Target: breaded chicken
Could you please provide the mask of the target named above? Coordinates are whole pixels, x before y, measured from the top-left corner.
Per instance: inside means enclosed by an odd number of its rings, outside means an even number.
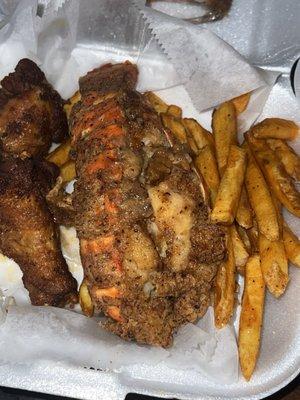
[[[28,59],[22,59],[17,65],[14,72],[10,74],[1,81],[0,98],[0,149],[2,158],[17,157],[23,159],[29,157],[40,157],[46,155],[50,147],[52,142],[62,142],[68,135],[68,129],[66,116],[63,110],[63,100],[47,81],[44,74],[34,62]]]
[[[63,101],[60,96],[47,81],[44,74],[35,63],[27,59],[23,59],[17,65],[14,72],[10,74],[1,81],[0,98],[0,173],[0,249],[4,254],[18,263],[23,273],[24,286],[28,289],[32,305],[44,305],[63,306],[68,303],[76,303],[77,295],[77,283],[69,271],[60,249],[59,232],[48,209],[45,198],[50,189],[54,186],[59,170],[56,166],[41,158],[48,153],[52,141],[59,142],[65,139],[68,134],[68,129],[66,116],[63,110]]]
[[[63,306],[68,303],[73,303],[77,301],[77,283],[70,273],[60,248],[59,234],[47,207],[45,199],[40,191],[47,190],[50,180],[56,176],[48,168],[46,176],[42,172],[45,168],[41,169],[41,165],[36,166],[31,160],[10,159],[0,163],[0,248],[4,255],[16,261],[22,270],[24,286],[28,289],[30,298],[33,305],[42,305]],[[39,169],[38,175],[35,169]]]

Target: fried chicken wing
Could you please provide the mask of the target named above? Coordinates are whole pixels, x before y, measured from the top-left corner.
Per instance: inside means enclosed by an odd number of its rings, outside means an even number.
[[[23,282],[29,293],[32,304],[37,305],[46,305],[63,306],[67,303],[74,303],[77,298],[77,283],[69,271],[60,249],[58,228],[54,224],[53,218],[46,204],[46,195],[55,184],[59,171],[57,166],[41,158],[47,153],[52,141],[62,141],[68,133],[67,121],[63,109],[63,102],[59,95],[46,80],[45,76],[35,63],[27,59],[23,59],[17,65],[14,72],[10,74],[2,80],[0,92],[0,156],[2,161],[0,165],[0,248],[3,253],[18,263],[23,273]]]
[[[43,177],[40,164],[38,176],[35,171],[36,167],[31,160],[10,159],[0,163],[0,248],[3,253],[17,262],[22,270],[24,286],[28,289],[32,304],[39,305],[63,306],[67,303],[74,303],[77,299],[77,283],[70,273],[61,252],[58,231],[47,208],[44,197],[41,193],[39,186],[45,189],[48,184],[50,175],[55,176],[49,169],[45,180],[42,184]],[[38,186],[37,176],[40,183]]]
[[[68,129],[66,116],[63,110],[63,101],[60,96],[51,86],[47,81],[44,74],[33,61],[26,59],[22,59],[17,65],[14,72],[10,74],[1,81],[0,98],[0,147],[2,158],[15,157],[24,158],[42,156],[46,155],[50,147],[52,142],[61,142],[68,136]]]
[[[105,313],[108,318],[105,327],[123,338],[153,345],[168,346],[172,343],[172,336],[179,326],[203,316],[209,304],[211,286],[219,263],[226,255],[223,229],[209,223],[208,210],[201,194],[199,178],[192,168],[189,157],[181,146],[170,133],[163,130],[159,117],[144,97],[134,90],[138,73],[136,66],[127,63],[114,65],[108,64],[89,73],[79,81],[81,97],[71,111],[70,120],[73,148],[76,155],[76,170],[78,178],[74,193],[75,222],[80,244],[80,249],[86,282],[96,311]]]

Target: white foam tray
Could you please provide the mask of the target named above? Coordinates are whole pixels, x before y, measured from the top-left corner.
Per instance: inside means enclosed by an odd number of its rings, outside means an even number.
[[[72,397],[80,399],[103,399],[120,400],[124,399],[127,393],[134,392],[165,398],[176,397],[180,399],[219,400],[250,400],[261,399],[277,391],[286,385],[300,373],[300,308],[298,302],[300,291],[300,271],[295,268],[290,267],[290,283],[286,294],[278,301],[267,294],[262,339],[261,352],[257,367],[252,379],[248,384],[242,377],[235,383],[226,385],[217,381],[208,382],[203,379],[203,383],[191,380],[189,385],[182,384],[179,378],[175,383],[171,376],[164,376],[163,372],[156,370],[157,380],[149,380],[145,377],[137,379],[132,376],[110,372],[91,370],[62,362],[56,363],[37,361],[29,367],[21,364],[0,364],[0,385],[10,387]],[[251,52],[248,47],[238,40],[239,32],[233,32],[235,24],[231,25],[227,20],[225,27],[224,36],[243,52],[251,58]],[[187,103],[181,104],[174,90],[174,103],[182,105],[187,116],[193,116],[193,110]],[[240,5],[234,9],[234,19],[238,21],[238,15],[244,15],[246,0],[241,0]],[[215,27],[219,35],[222,30],[220,21]],[[262,7],[269,6],[270,1],[261,1]],[[256,53],[256,62],[264,64]],[[260,13],[257,5],[255,11],[258,17]],[[239,25],[241,36],[244,28]],[[182,371],[182,374],[189,374],[189,371]],[[172,96],[172,92],[165,97]],[[256,2],[251,0],[251,4]]]

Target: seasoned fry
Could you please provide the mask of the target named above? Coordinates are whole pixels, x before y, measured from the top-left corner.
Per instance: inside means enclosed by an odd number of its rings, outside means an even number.
[[[71,148],[71,141],[69,138],[66,142],[60,145],[53,151],[47,156],[47,160],[54,163],[55,164],[60,167],[64,164],[69,160],[69,152]]]
[[[271,191],[273,203],[274,204],[277,215],[277,217],[279,228],[279,238],[282,239],[283,231],[283,222],[282,210],[282,206],[280,202],[272,192]]]
[[[251,206],[255,214],[257,220],[259,231],[270,240],[279,240],[279,226],[276,211],[269,191],[262,173],[255,161],[251,153],[248,150],[248,163],[245,176],[245,183]]]
[[[258,157],[261,157],[264,163],[264,170],[267,180],[273,191],[282,204],[284,206],[293,214],[298,217],[300,217],[300,194],[297,190],[292,180],[275,157],[270,158],[269,155],[264,154],[260,155],[259,153]]]
[[[193,155],[197,155],[199,151],[198,148],[198,147],[194,139],[190,133],[186,130],[187,142],[189,146],[189,147],[192,151],[195,154]],[[183,120],[179,121],[182,123],[183,123]]]
[[[251,244],[252,254],[260,252],[259,251],[259,238],[258,225],[255,219],[253,221],[253,227],[247,230],[247,235]]]
[[[256,139],[251,135],[247,135],[246,139],[254,153],[256,159],[263,171],[267,181],[269,184],[273,192],[280,202],[293,214],[299,217],[300,215],[300,194],[297,190],[291,177],[287,173],[283,166],[275,154],[266,143],[265,141]]]
[[[265,292],[265,285],[262,274],[259,255],[256,254],[250,257],[245,268],[245,278],[241,312],[240,319],[238,345],[241,370],[246,380],[250,379],[254,370],[257,360],[260,346],[261,328],[263,319],[263,315]]]
[[[146,92],[144,95],[158,114],[165,113],[167,112],[168,108],[168,106],[162,99],[152,92]]]
[[[288,263],[283,242],[279,240],[273,241],[268,240],[264,235],[260,234],[259,237],[259,250],[261,261],[261,266],[264,279],[269,291],[276,297],[281,296],[284,292],[287,286],[289,280],[288,273]]]
[[[229,101],[229,102],[222,103],[218,109],[214,110],[212,118],[212,126],[214,138],[215,142],[216,154],[220,176],[222,177],[226,167],[230,148],[231,145],[237,143],[237,120],[235,107],[233,103]]]
[[[253,210],[252,210],[249,202],[248,195],[246,190],[245,185],[243,185],[240,197],[237,211],[236,216],[236,220],[240,226],[241,226],[246,229],[248,229],[252,227],[253,223]]]
[[[294,151],[285,141],[278,139],[268,139],[267,142],[269,146],[275,153],[277,157],[283,165],[287,173],[293,178],[300,181],[300,159],[298,155]]]
[[[264,142],[256,140],[250,135],[247,139],[255,155],[256,159],[263,171],[266,179],[272,190],[281,203],[293,214],[300,218],[300,194],[297,190],[292,179],[288,174],[281,163],[278,159],[273,151],[265,144],[257,142]]]
[[[211,214],[211,220],[216,223],[221,223],[227,225],[229,225],[233,223],[236,213],[239,201],[246,168],[246,152],[237,146],[231,145],[226,170],[221,180],[214,207]]]
[[[235,279],[235,270],[236,272],[235,264],[232,240],[231,237],[231,228],[228,228],[226,237],[227,241],[227,249],[228,253],[227,260],[222,263],[219,267],[216,278],[215,286],[214,299],[214,311],[215,325],[217,328],[221,328],[228,324],[233,314],[234,305],[235,297],[235,290],[236,286]]]
[[[175,105],[170,105],[167,110],[167,114],[171,115],[178,119],[181,119],[182,117],[182,109],[179,107]]]
[[[215,157],[214,153],[211,146],[207,145],[199,151],[197,158],[195,159],[195,163],[196,167],[201,174],[209,190],[211,204],[214,205],[218,190],[220,182],[219,174]]]
[[[201,126],[197,121],[191,118],[184,118],[182,121],[186,130],[193,138],[198,148],[201,149],[206,146],[209,145],[214,146],[214,140],[212,134]]]
[[[244,245],[248,253],[248,254],[252,254],[252,248],[250,238],[249,238],[247,230],[246,230],[242,227],[238,225],[237,226],[237,230],[241,239],[242,239]]]
[[[286,223],[285,225],[284,223],[283,230],[283,238],[284,246],[286,253],[287,256],[290,262],[294,264],[295,266],[300,267],[300,242],[298,238],[291,230]]]
[[[167,110],[166,114],[172,117],[171,119],[164,115],[166,113],[161,113],[162,120],[165,127],[171,130],[174,134],[180,141],[182,143],[187,143],[194,154],[197,155],[198,153],[198,147],[195,141],[193,136],[186,128],[182,119],[182,109],[175,105],[170,105]]]
[[[231,236],[233,245],[233,249],[235,261],[235,264],[239,273],[243,275],[244,273],[244,267],[246,264],[249,257],[246,247],[243,242],[237,230],[235,225],[232,225],[231,230]]]
[[[231,100],[235,107],[237,114],[241,114],[247,107],[250,99],[251,93],[252,92],[249,92],[234,98]]]
[[[64,183],[73,180],[76,176],[75,165],[74,161],[70,160],[63,164],[60,170],[60,175],[62,178]]]
[[[161,116],[162,122],[164,127],[170,130],[178,140],[182,143],[187,143],[187,136],[186,131],[182,123],[173,116],[168,114],[162,113],[161,112]]]
[[[252,132],[255,138],[266,139],[272,138],[291,140],[295,139],[299,131],[299,127],[292,121],[287,120],[279,118],[266,118],[261,122],[256,125],[252,128]]]
[[[94,308],[88,289],[85,279],[84,279],[81,284],[80,286],[79,293],[79,302],[82,310],[85,315],[89,317],[92,317],[94,313]]]
[[[75,103],[77,103],[81,98],[80,92],[78,90],[66,103],[64,106],[64,110],[67,116],[67,119],[69,119],[71,111]]]

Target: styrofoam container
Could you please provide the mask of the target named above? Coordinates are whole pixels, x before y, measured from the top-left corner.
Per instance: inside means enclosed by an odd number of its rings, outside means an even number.
[[[300,373],[300,309],[298,303],[300,291],[300,274],[296,268],[290,266],[290,282],[287,292],[278,300],[267,294],[264,318],[260,357],[254,374],[250,382],[246,382],[241,376],[233,382],[223,382],[218,375],[211,379],[184,366],[172,371],[159,363],[151,367],[140,364],[125,372],[111,369],[102,370],[90,369],[88,363],[78,363],[71,357],[51,360],[51,346],[48,353],[35,351],[35,344],[41,340],[40,334],[34,338],[34,324],[31,338],[25,336],[31,330],[29,325],[22,329],[22,318],[19,322],[17,333],[8,339],[9,347],[6,346],[2,329],[5,323],[0,326],[0,385],[82,399],[104,399],[123,400],[127,393],[134,392],[166,398],[175,397],[182,399],[215,400],[250,400],[261,399],[275,392],[287,384]],[[278,44],[278,38],[273,31],[272,20],[281,26],[281,17],[276,12],[276,2],[270,0],[260,1],[241,0],[234,2],[232,13],[225,19],[210,27],[226,39],[253,62],[287,72],[290,66],[271,52],[283,52],[291,54],[290,59],[294,59],[298,50],[292,51],[289,46],[285,47],[284,43]],[[264,116],[275,115],[286,116],[300,122],[299,108],[291,90],[289,80],[283,78],[272,90],[268,103],[261,110]],[[176,86],[159,93],[166,101],[182,106],[185,116],[198,118],[206,127],[210,120],[211,113],[198,114],[182,86]],[[41,58],[52,72],[52,80],[59,83],[59,64],[51,55],[61,53],[62,47],[58,46],[49,56],[38,50],[34,55]],[[93,22],[91,12],[86,12],[85,27],[90,26],[89,30],[79,27],[79,36],[90,39],[84,45],[94,42],[98,27]],[[18,359],[18,354],[8,362],[3,360],[10,357],[5,352],[7,348],[13,349],[14,343],[17,350],[21,348],[32,357],[31,361]],[[49,310],[52,323],[56,317],[62,333],[64,331],[63,319],[68,317],[67,312]],[[117,53],[117,59],[121,61],[126,57],[139,62],[127,49],[126,38],[123,34],[122,50]],[[286,17],[297,12],[300,17],[298,2],[290,0],[285,2]],[[172,67],[164,60],[168,73],[173,76],[164,80],[165,87],[178,83]],[[38,23],[31,36],[26,37],[32,51],[40,46],[34,33],[41,28]],[[286,28],[286,41],[298,38],[299,33],[292,24]],[[300,234],[299,221],[287,214],[286,216],[294,231]],[[96,2],[92,0],[82,1],[72,0],[75,8],[80,2],[80,7],[95,6]],[[92,321],[81,317],[81,323],[93,330],[96,324]],[[84,353],[85,343],[78,338],[78,353]],[[52,42],[58,41],[54,30],[48,29]],[[138,33],[136,37],[141,37],[139,31],[147,28],[139,21]],[[16,37],[9,43],[22,43],[20,36]],[[259,46],[253,38],[265,37]],[[68,39],[70,43],[75,40],[70,29]],[[34,8],[35,0],[24,0],[23,5],[32,3]],[[2,67],[0,59],[0,75],[6,73]],[[50,16],[46,23],[51,23],[51,10],[47,9]],[[251,18],[246,18],[245,13],[251,11]],[[95,65],[99,64],[101,58],[96,58]],[[264,57],[268,49],[270,53],[269,57]],[[21,275],[16,275],[15,279],[20,281]],[[235,329],[237,329],[237,317],[235,317]],[[255,97],[258,104],[261,96]],[[97,330],[92,339],[97,338]],[[299,150],[300,140],[296,142]],[[79,277],[81,272],[75,269]],[[122,31],[115,34],[122,36]],[[139,46],[139,40],[134,47]],[[163,67],[159,72],[163,74]],[[20,54],[24,53],[23,47]]]

